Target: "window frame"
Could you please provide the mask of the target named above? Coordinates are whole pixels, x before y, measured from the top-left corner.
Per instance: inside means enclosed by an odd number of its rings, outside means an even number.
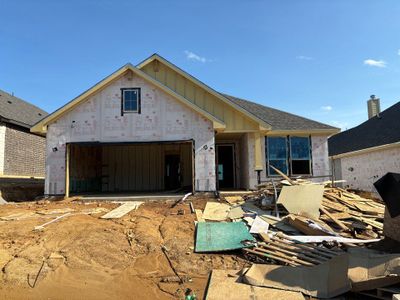
[[[310,175],[314,174],[312,172],[312,151],[311,136],[301,136],[295,135],[293,136],[288,136],[289,150],[289,155],[290,163],[289,161],[290,167],[290,174],[293,176]],[[292,138],[307,138],[308,142],[309,158],[307,159],[293,159],[292,150]],[[293,171],[293,166],[292,162],[295,161],[308,161],[309,163],[309,168],[310,172],[308,173],[298,173],[294,174]]]
[[[312,176],[313,174],[312,164],[313,160],[312,153],[312,146],[311,135],[287,135],[285,136],[265,136],[265,154],[266,158],[267,176],[274,177],[280,176],[277,174],[272,174],[272,170],[270,168],[270,161],[272,161],[275,159],[270,159],[269,147],[269,143],[268,138],[285,138],[286,144],[286,158],[287,170],[286,175],[291,176]],[[310,172],[305,174],[293,174],[292,163],[293,160],[297,161],[302,160],[307,160],[305,159],[292,159],[292,155],[291,138],[293,137],[300,137],[308,139],[309,153],[309,159],[307,159],[309,162],[309,168]]]
[[[128,88],[121,88],[121,116],[122,116],[126,113],[135,113],[140,114],[141,112],[141,88],[139,87],[132,87]],[[135,110],[125,110],[125,92],[127,92],[128,91],[136,91],[137,93],[137,109]]]

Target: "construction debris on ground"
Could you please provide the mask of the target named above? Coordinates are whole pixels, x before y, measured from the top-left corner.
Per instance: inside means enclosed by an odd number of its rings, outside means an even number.
[[[381,200],[372,197],[366,198],[358,194],[333,185],[332,181],[317,183],[302,179],[292,179],[280,173],[283,178],[260,185],[257,191],[239,195],[220,195],[219,201],[207,203],[204,211],[196,210],[197,224],[195,251],[199,253],[208,252],[219,252],[240,248],[243,253],[239,254],[253,264],[232,276],[232,270],[214,270],[209,283],[208,299],[216,299],[218,283],[225,277],[234,277],[235,280],[224,281],[225,293],[229,294],[228,299],[251,298],[264,293],[262,289],[278,289],[285,293],[279,294],[282,299],[298,299],[299,293],[308,297],[329,298],[345,294],[374,296],[377,289],[386,287],[386,292],[394,294],[399,291],[400,275],[400,255],[383,253],[369,247],[383,238],[383,224],[385,205]],[[247,284],[257,289],[244,288]]]

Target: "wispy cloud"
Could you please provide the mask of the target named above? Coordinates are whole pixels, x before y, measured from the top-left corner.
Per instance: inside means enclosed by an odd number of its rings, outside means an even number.
[[[375,67],[383,68],[387,67],[387,63],[383,60],[366,59],[365,61],[364,59],[364,64],[367,65]]]
[[[332,106],[328,105],[327,106],[323,106],[322,105],[321,110],[326,111],[330,111],[334,108]]]
[[[295,59],[302,60],[309,60],[307,61],[312,60],[315,58],[308,56],[300,55],[295,57],[297,58]]]
[[[188,60],[197,61],[202,63],[211,62],[212,60],[205,57],[200,56],[191,51],[185,50],[184,52]]]

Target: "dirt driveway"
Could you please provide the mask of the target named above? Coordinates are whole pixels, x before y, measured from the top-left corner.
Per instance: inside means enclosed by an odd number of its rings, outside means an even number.
[[[172,201],[148,202],[121,218],[113,220],[100,219],[106,210],[111,210],[119,205],[114,203],[100,202],[87,203],[81,202],[55,202],[42,201],[37,202],[4,205],[0,206],[0,263],[2,270],[0,286],[0,298],[5,299],[181,299],[186,288],[191,288],[202,299],[207,282],[209,272],[214,268],[225,269],[241,269],[247,262],[234,254],[194,254],[194,225],[195,215],[190,213],[189,205],[183,204],[171,208]],[[175,275],[166,257],[161,249],[162,244],[166,248],[172,264],[180,276],[190,280],[182,285],[174,281]],[[40,225],[70,211],[71,215],[49,225],[40,231],[33,230],[35,226]],[[197,199],[192,201],[195,207],[203,209],[207,199]],[[184,215],[178,214],[178,210],[184,210]]]

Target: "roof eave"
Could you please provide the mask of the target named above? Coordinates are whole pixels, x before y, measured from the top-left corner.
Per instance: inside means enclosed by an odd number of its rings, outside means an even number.
[[[140,69],[142,68],[156,59],[160,61],[175,71],[182,76],[198,85],[202,88],[206,90],[211,94],[245,115],[249,118],[258,123],[263,127],[269,130],[273,128],[271,125],[250,112],[221,94],[191,75],[181,69],[161,56],[155,53],[137,65],[136,64],[136,68]]]
[[[341,131],[340,130],[339,128],[333,128],[331,129],[311,129],[291,130],[272,130],[267,133],[267,135],[293,135],[297,134],[304,135],[328,135],[328,136],[336,134]]]
[[[397,142],[371,147],[366,148],[352,151],[342,153],[328,156],[332,159],[337,159],[345,157],[353,156],[358,155],[365,154],[373,152],[387,150],[393,148],[400,147],[400,141],[398,142]]]
[[[132,64],[128,63],[87,90],[60,108],[54,112],[32,126],[31,131],[32,132],[40,134],[45,134],[47,130],[47,126],[75,107],[88,97],[98,91],[102,89],[117,78],[129,70],[148,81],[193,109],[208,119],[213,122],[214,127],[219,130],[223,130],[226,126],[224,122],[215,117],[193,104],[189,101],[162,84],[142,71],[134,67]]]

